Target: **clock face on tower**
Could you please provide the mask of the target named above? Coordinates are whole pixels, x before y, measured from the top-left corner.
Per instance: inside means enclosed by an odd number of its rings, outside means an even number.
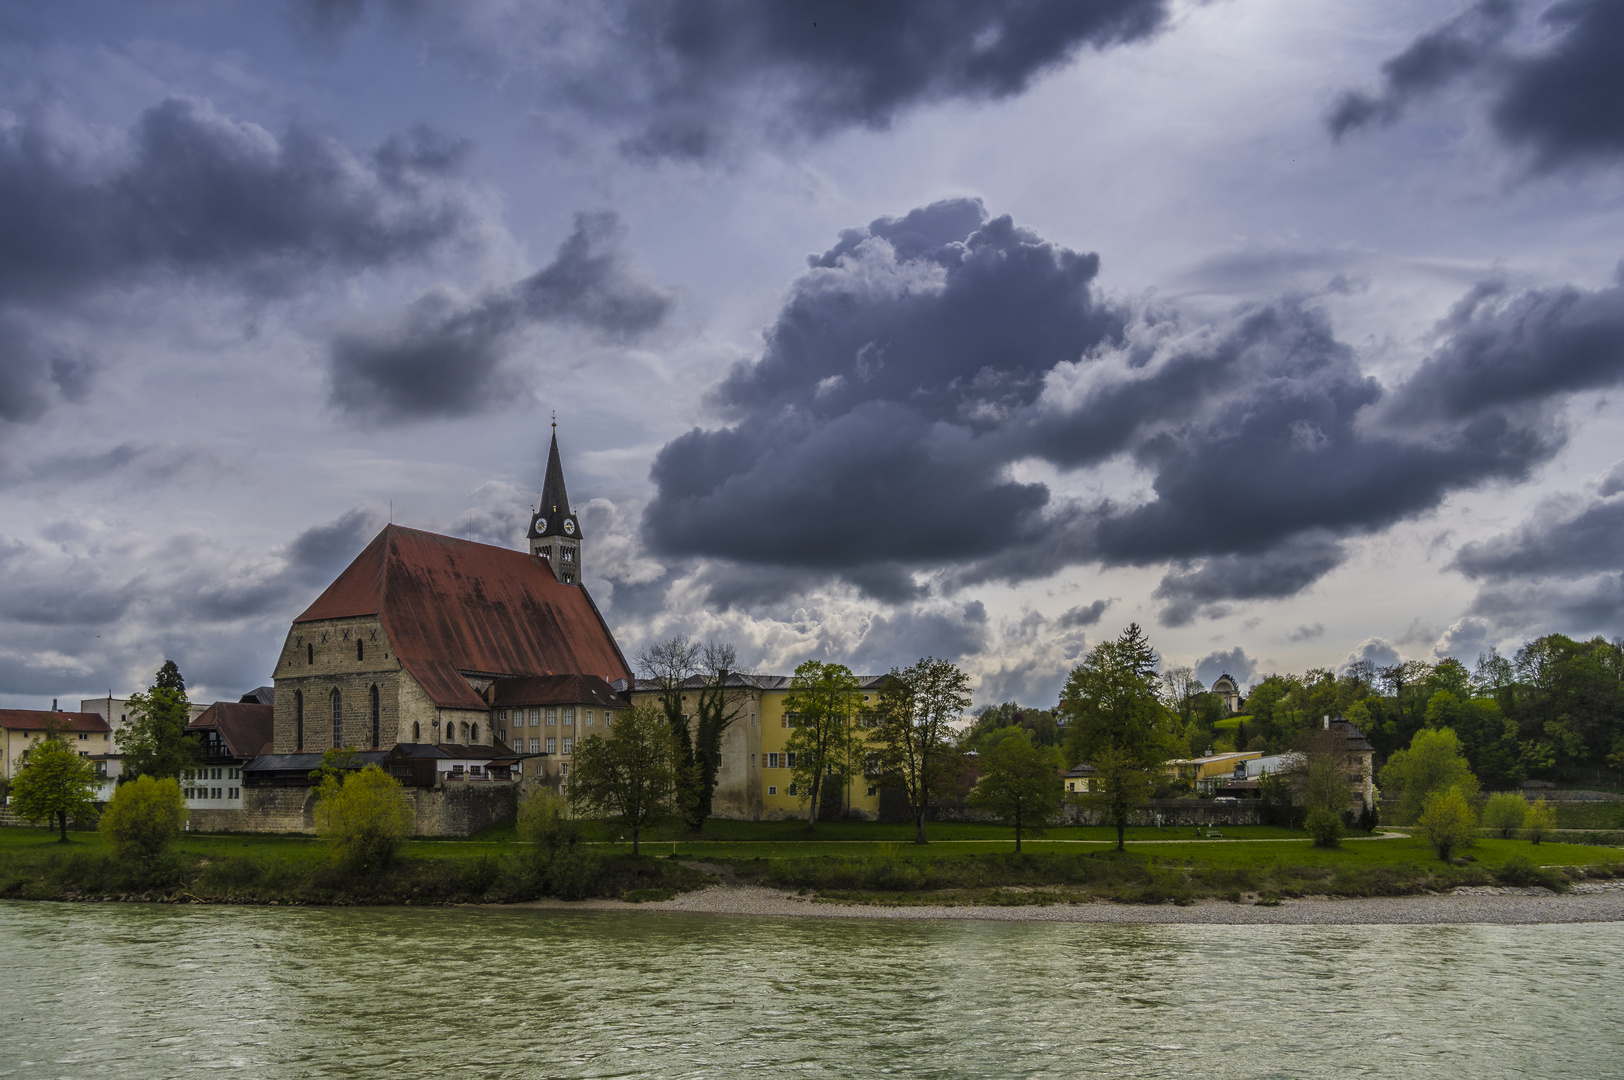
[[[533,531],[539,535],[545,533],[547,522],[546,517],[537,516],[534,522]]]
[[[566,534],[573,535],[575,531],[575,526],[573,520],[566,519],[563,524],[563,529]]]

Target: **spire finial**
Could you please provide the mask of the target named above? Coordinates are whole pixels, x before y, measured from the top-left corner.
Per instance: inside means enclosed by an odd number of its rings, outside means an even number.
[[[557,425],[556,418],[556,410],[553,410],[551,416],[551,425],[554,433],[556,434],[556,429]]]

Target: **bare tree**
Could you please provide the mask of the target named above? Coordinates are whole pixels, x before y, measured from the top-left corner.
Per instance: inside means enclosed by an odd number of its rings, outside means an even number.
[[[710,815],[720,767],[722,739],[726,731],[742,713],[746,698],[739,674],[736,650],[732,644],[713,640],[706,642],[700,650],[697,662],[698,680],[693,752],[696,775],[695,802],[688,823],[696,832]],[[730,679],[737,683],[730,689]]]
[[[636,662],[646,679],[657,691],[661,714],[670,732],[674,792],[678,813],[691,827],[702,803],[700,795],[700,771],[696,761],[688,711],[684,699],[689,680],[697,674],[702,648],[685,635],[677,635],[649,646],[638,655]]]
[[[1188,726],[1192,718],[1194,707],[1194,699],[1206,689],[1196,676],[1193,668],[1186,666],[1168,668],[1161,676],[1165,697],[1169,706],[1178,713],[1184,725]]]
[[[878,723],[878,765],[901,783],[916,825],[916,843],[926,843],[924,822],[930,799],[951,780],[957,758],[951,725],[959,719],[971,703],[968,676],[952,662],[925,657],[905,670],[893,670],[881,690],[873,715]]]

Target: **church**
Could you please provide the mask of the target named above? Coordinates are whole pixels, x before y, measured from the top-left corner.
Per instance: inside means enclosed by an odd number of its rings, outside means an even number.
[[[380,765],[403,782],[417,805],[419,834],[469,832],[495,820],[511,819],[515,780],[566,783],[574,741],[608,727],[626,703],[634,674],[582,580],[582,530],[566,490],[555,427],[539,504],[532,514],[525,550],[508,549],[388,524],[293,623],[275,665],[272,743],[243,770],[245,829],[309,827],[309,773],[330,748],[352,748],[363,763]]]

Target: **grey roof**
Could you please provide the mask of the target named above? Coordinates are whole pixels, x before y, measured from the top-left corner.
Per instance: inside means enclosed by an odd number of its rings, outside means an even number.
[[[275,705],[273,686],[260,686],[240,696],[239,703],[267,705]]]
[[[323,763],[323,753],[297,753],[293,754],[261,754],[244,766],[244,772],[309,772],[320,768]],[[381,750],[367,750],[356,753],[357,768],[372,765],[382,766],[388,753]]]

